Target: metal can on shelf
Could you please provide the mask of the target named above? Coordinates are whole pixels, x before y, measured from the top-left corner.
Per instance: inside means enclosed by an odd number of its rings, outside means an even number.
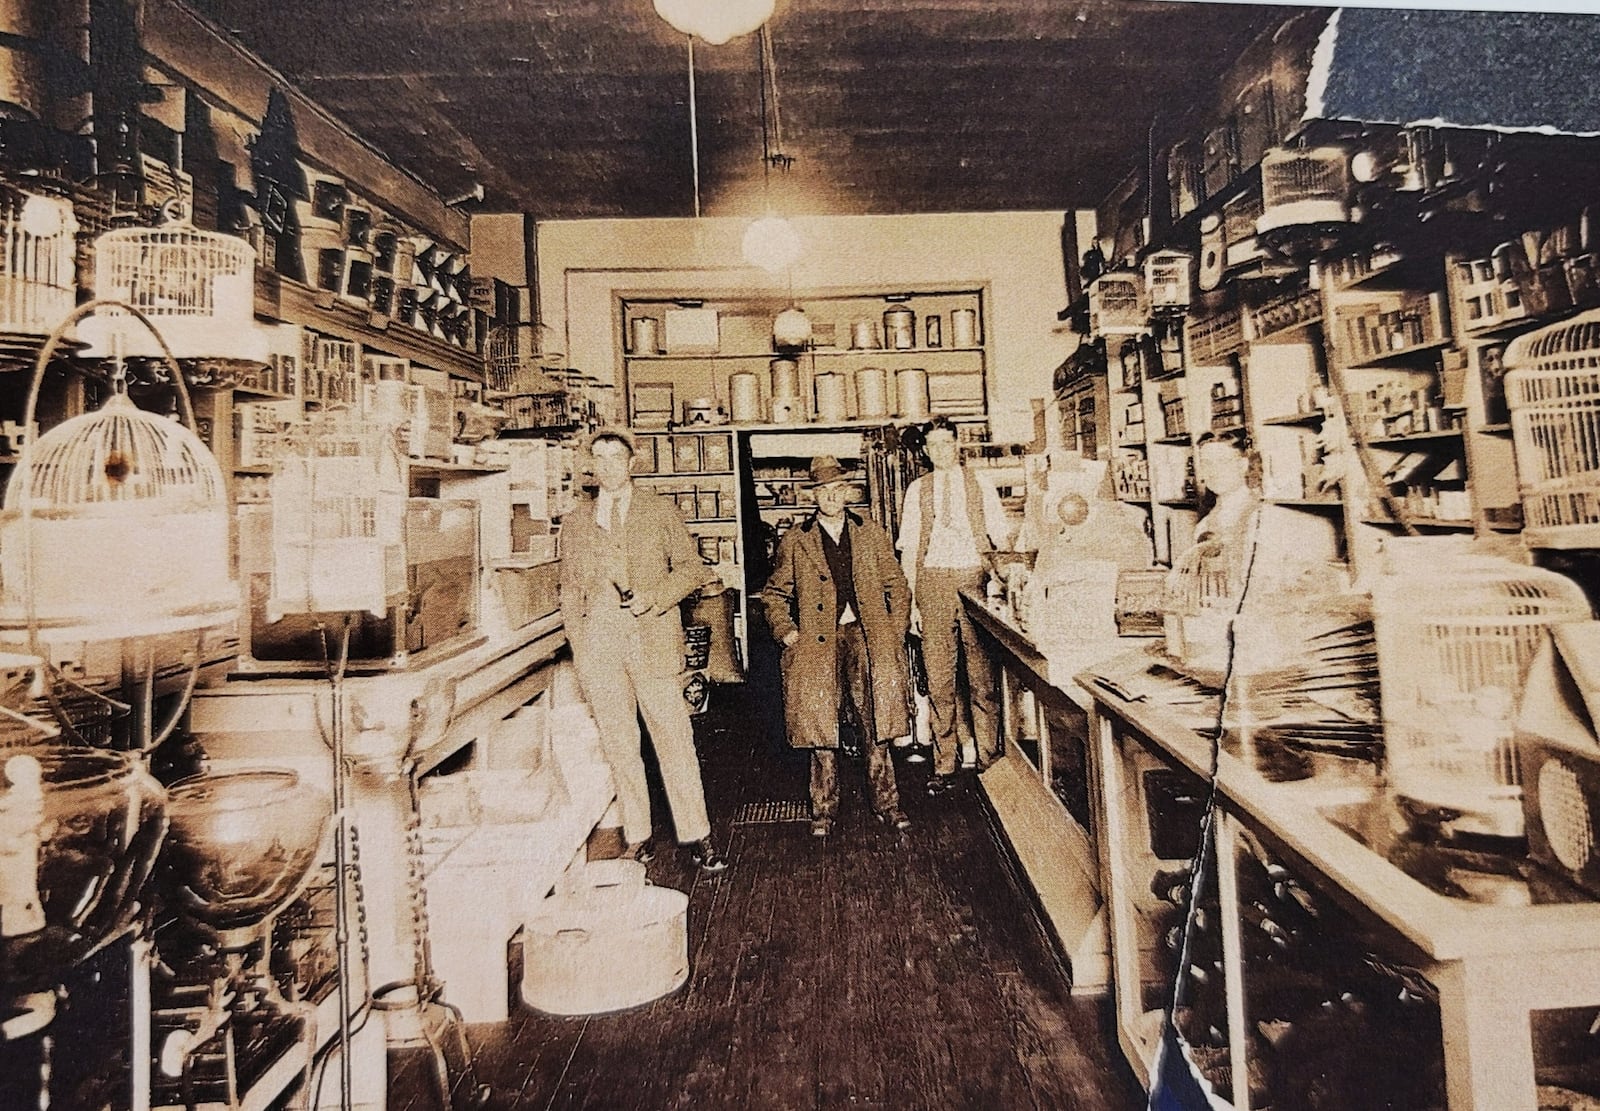
[[[956,348],[973,348],[979,345],[977,326],[977,315],[974,309],[963,308],[951,311],[951,345]]]
[[[928,417],[930,413],[929,391],[926,371],[921,368],[902,368],[896,372],[896,378],[898,405],[897,416],[920,419]]]
[[[761,421],[761,401],[759,379],[755,372],[742,371],[730,375],[729,383],[730,413],[731,420],[737,423],[752,423]]]
[[[894,305],[883,314],[883,334],[885,347],[897,350],[908,350],[916,347],[916,314],[909,308],[904,305]]]
[[[817,416],[820,420],[834,422],[846,420],[848,416],[846,398],[846,379],[841,373],[825,372],[817,375],[815,379]]]
[[[857,416],[861,418],[875,418],[887,416],[889,412],[887,390],[887,371],[882,367],[864,367],[857,370],[855,376],[857,399]]]

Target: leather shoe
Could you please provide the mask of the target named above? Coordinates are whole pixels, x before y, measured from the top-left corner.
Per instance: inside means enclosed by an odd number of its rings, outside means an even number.
[[[811,836],[820,838],[828,836],[831,832],[833,821],[830,817],[819,817],[812,820],[811,825]]]
[[[694,843],[691,849],[691,857],[695,864],[703,871],[709,873],[716,873],[726,870],[729,866],[729,860],[715,848],[710,839],[706,838]]]
[[[911,820],[901,811],[897,809],[889,812],[877,812],[876,816],[880,822],[892,826],[896,829],[903,831],[911,828]]]
[[[641,863],[648,864],[654,859],[655,853],[652,842],[648,839],[626,846],[623,853],[623,858],[630,858]]]
[[[954,776],[935,774],[929,778],[926,791],[929,796],[938,796],[952,791],[957,785]]]

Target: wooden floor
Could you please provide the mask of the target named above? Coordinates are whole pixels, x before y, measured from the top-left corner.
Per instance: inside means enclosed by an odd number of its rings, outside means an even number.
[[[742,804],[806,798],[806,759],[783,746],[771,703],[751,687],[716,688],[716,705],[696,723],[714,832],[733,864],[717,877],[698,874],[683,851],[667,842],[648,869],[652,882],[688,891],[691,975],[680,991],[630,1012],[583,1018],[546,1017],[516,1002],[510,1022],[468,1026],[477,1081],[491,1085],[490,1107],[537,1108],[931,1109],[1022,1108],[1125,1111],[1142,1106],[1145,1098],[1114,1047],[1107,1002],[1074,997],[976,783],[935,800],[923,794],[928,765],[898,763],[904,806],[915,826],[902,835],[872,820],[860,761],[846,763],[840,819],[829,838],[813,839],[807,821],[737,822]],[[440,1107],[423,1058],[391,1053],[391,1109]],[[657,840],[670,827],[657,797]],[[456,1106],[468,1106],[458,1068]]]

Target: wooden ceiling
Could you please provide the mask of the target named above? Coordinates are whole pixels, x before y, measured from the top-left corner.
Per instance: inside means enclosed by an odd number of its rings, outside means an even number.
[[[1205,97],[1217,77],[1255,36],[1292,15],[1295,8],[1153,0],[780,0],[770,27],[788,172],[764,172],[758,35],[715,46],[697,42],[694,49],[702,211],[709,215],[752,213],[765,201],[790,212],[855,214],[1092,208],[1145,156],[1150,126]],[[663,22],[646,0],[195,0],[192,2],[386,154],[449,198],[483,184],[487,198],[468,211],[527,211],[541,219],[684,216],[694,213],[686,39]]]

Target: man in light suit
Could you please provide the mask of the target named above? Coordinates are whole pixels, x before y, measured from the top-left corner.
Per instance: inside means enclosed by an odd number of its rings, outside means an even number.
[[[679,842],[690,845],[694,861],[706,872],[722,871],[729,862],[713,847],[688,705],[683,694],[685,644],[678,604],[707,581],[707,570],[674,504],[632,481],[633,439],[624,429],[601,429],[589,442],[599,495],[568,514],[562,524],[561,607],[579,684],[596,718],[603,751],[612,770],[630,854],[643,861],[650,860],[651,814],[637,717],[642,713],[656,755]]]

